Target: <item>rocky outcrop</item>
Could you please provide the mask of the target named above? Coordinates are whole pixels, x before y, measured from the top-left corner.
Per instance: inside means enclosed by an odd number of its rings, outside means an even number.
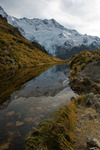
[[[87,94],[86,97],[88,100],[86,104],[88,106],[93,108],[98,112],[100,113],[100,94],[94,95],[96,94],[91,93],[89,94]]]
[[[68,63],[71,69],[70,76],[70,85],[74,91],[75,91],[79,94],[85,93],[85,94],[93,92],[92,93],[98,94],[96,93],[100,94],[100,50],[97,51],[84,51],[79,53],[72,57],[68,60]]]
[[[76,128],[75,132],[74,133],[75,137],[74,138],[75,142],[74,149],[77,150],[100,150],[100,53],[97,54],[93,51],[87,53],[87,51],[80,53],[72,58],[71,59],[70,66],[72,70],[71,69],[70,81],[71,87],[79,94],[83,94],[85,95],[85,99],[79,103],[76,115],[77,115]]]
[[[90,92],[96,93],[100,94],[100,59],[98,59],[94,61],[85,66],[81,71],[78,77],[78,81],[81,81],[79,82],[84,84],[83,85],[85,92],[89,93]]]
[[[45,49],[44,50],[44,46],[43,48],[39,43],[35,42],[31,42],[33,46],[45,53],[49,55]]]

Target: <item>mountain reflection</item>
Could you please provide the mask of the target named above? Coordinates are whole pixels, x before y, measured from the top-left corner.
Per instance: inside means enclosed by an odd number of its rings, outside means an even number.
[[[44,72],[39,76],[23,85],[20,91],[18,91],[13,94],[12,95],[12,99],[22,97],[27,97],[25,98],[32,97],[49,96],[54,96],[62,90],[68,86],[68,81],[69,81],[68,77],[69,69],[67,65],[57,65],[53,67]]]
[[[38,66],[33,68],[29,68],[25,69],[25,68],[18,70],[13,70],[4,72],[0,72],[0,104],[1,104],[5,101],[10,98],[10,96],[13,92],[17,90],[26,82],[34,78],[39,75],[43,72],[49,68],[53,66],[54,65],[45,65],[41,66]]]

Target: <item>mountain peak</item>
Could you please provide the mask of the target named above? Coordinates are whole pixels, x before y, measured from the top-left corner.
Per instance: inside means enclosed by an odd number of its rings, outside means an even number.
[[[0,5],[0,10],[4,10],[3,9]]]
[[[7,17],[8,15],[7,14],[1,6],[0,7],[0,13],[3,17]]]
[[[60,24],[56,21],[56,20],[52,18],[53,19],[44,19],[43,22],[44,24],[56,27],[57,28],[65,28]]]

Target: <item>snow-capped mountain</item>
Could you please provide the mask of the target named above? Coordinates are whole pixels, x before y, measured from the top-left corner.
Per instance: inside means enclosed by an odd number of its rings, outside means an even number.
[[[43,20],[35,18],[34,19],[22,18],[19,19],[14,17],[9,16],[3,9],[4,8],[0,7],[0,14],[7,18],[9,24],[14,25],[12,26],[17,27],[24,37],[31,41],[31,42],[35,41],[41,44],[48,52],[50,54],[53,56],[60,57],[58,58],[66,59],[78,52],[83,50],[96,49],[100,49],[100,38],[96,36],[83,35],[79,33],[75,30],[68,29],[61,25],[55,20],[54,19],[46,20],[48,19]]]

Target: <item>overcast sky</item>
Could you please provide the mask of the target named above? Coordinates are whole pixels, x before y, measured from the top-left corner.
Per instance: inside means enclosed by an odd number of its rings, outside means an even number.
[[[91,35],[95,35],[100,37],[100,0],[0,0],[0,4],[9,15],[14,16],[19,18],[24,17],[32,18],[49,19],[53,18],[61,24],[68,28],[75,29],[81,33],[86,34],[84,33]]]

